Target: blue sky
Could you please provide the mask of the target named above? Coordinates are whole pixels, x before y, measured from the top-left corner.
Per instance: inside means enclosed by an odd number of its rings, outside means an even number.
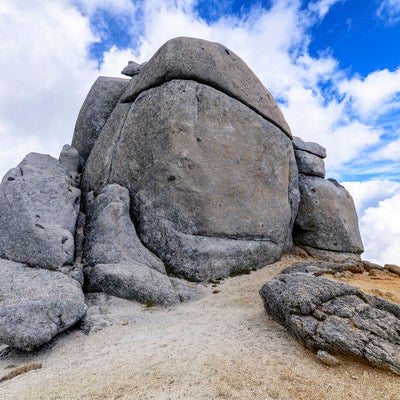
[[[168,39],[177,36],[193,36],[222,43],[242,57],[276,98],[294,134],[306,140],[315,141],[327,147],[327,175],[343,182],[353,195],[358,210],[361,230],[366,249],[365,258],[381,262],[400,262],[400,224],[396,223],[400,208],[400,0],[315,0],[311,1],[291,0],[253,1],[227,0],[29,0],[2,0],[0,4],[0,93],[0,174],[14,166],[31,150],[57,156],[63,144],[71,141],[77,113],[93,81],[100,75],[118,76],[128,60],[144,62]]]

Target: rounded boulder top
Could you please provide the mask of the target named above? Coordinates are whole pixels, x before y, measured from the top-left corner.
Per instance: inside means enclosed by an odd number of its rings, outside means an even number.
[[[167,41],[143,67],[135,79],[131,81],[121,99],[122,102],[133,102],[141,92],[175,79],[193,80],[210,86],[240,101],[281,129],[288,137],[292,138],[290,129],[273,97],[242,59],[233,52],[221,44],[200,39],[185,37],[179,37]]]

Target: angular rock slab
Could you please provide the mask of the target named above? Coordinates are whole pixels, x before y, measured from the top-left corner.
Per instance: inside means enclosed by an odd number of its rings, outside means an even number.
[[[180,37],[168,40],[156,53],[142,68],[135,81],[132,81],[121,99],[122,102],[132,102],[142,92],[165,82],[175,79],[182,79],[193,80],[213,87],[242,102],[275,124],[291,138],[290,129],[275,101],[272,96],[241,58],[225,47],[220,44],[199,39],[184,37]]]
[[[300,137],[294,136],[293,137],[293,146],[295,150],[299,150],[304,151],[317,156],[323,159],[327,156],[326,150],[324,147],[317,143],[313,142],[306,142],[302,139]]]
[[[127,87],[129,80],[120,78],[100,77],[94,82],[80,110],[76,123],[72,142],[72,146],[76,148],[85,162],[89,154],[107,120],[118,102],[122,94]]]
[[[323,159],[313,154],[306,151],[299,150],[295,150],[295,155],[299,173],[303,173],[303,174],[311,176],[315,176],[323,178],[325,177],[325,165]]]
[[[111,114],[103,128],[87,160],[82,178],[81,190],[84,195],[92,191],[99,193],[102,188],[109,182],[109,175],[114,156],[114,152],[119,140],[127,118],[127,116],[133,106],[131,103],[126,104],[118,103]]]
[[[328,280],[303,273],[292,273],[280,275],[268,282],[261,288],[260,292],[266,311],[276,321],[287,328],[289,332],[293,335],[307,347],[317,350],[321,349],[331,353],[352,356],[400,374],[400,307],[381,299],[369,296],[349,285]]]
[[[97,174],[91,163],[98,165],[104,160],[101,147],[90,155],[87,168],[94,176],[86,177],[84,172],[83,181],[117,183],[128,188],[134,202],[133,209],[138,225],[140,239],[176,272],[191,279],[207,279],[208,269],[203,260],[196,261],[198,253],[204,254],[204,238],[211,238],[207,245],[219,259],[209,257],[207,261],[221,264],[238,256],[243,267],[258,267],[279,258],[291,232],[292,215],[296,215],[297,207],[295,195],[297,188],[297,173],[291,141],[282,131],[240,102],[208,86],[191,81],[174,80],[140,94],[130,109],[115,149],[109,169],[100,167]],[[242,246],[234,247],[230,242],[225,250],[222,240],[248,242],[249,252]],[[232,268],[237,267],[234,262],[226,262],[226,269],[221,276],[228,276]],[[174,255],[182,249],[182,234],[184,242],[185,253],[179,261]],[[254,247],[259,247],[258,256],[254,257]],[[184,267],[187,263],[187,274]]]
[[[31,350],[50,341],[53,337],[71,327],[85,315],[86,309],[83,292],[77,281],[61,273],[27,267],[23,265],[6,260],[0,260],[0,342],[22,350]]]
[[[299,185],[301,196],[299,208],[294,227],[293,239],[295,243],[301,246],[307,246],[321,250],[339,253],[354,253],[358,255],[363,252],[363,247],[358,225],[358,220],[354,204],[351,196],[346,189],[335,181],[331,180],[325,180],[321,178],[299,174]]]
[[[104,187],[88,208],[90,211],[88,219],[89,219],[85,244],[85,261],[89,264],[112,264],[133,262],[143,264],[165,274],[166,273],[164,265],[160,260],[143,245],[137,236],[136,231],[129,214],[130,200],[128,190],[116,184],[111,184]]]
[[[74,262],[74,240],[76,220],[79,212],[80,200],[80,190],[74,186],[76,182],[74,178],[61,162],[50,156],[36,153],[29,153],[17,167],[9,171],[5,176],[0,186],[0,257],[40,267],[55,269]]]

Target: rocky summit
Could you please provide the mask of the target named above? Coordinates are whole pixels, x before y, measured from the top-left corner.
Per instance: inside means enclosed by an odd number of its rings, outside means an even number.
[[[79,113],[71,146],[65,145],[58,159],[35,153],[28,154],[21,163],[6,174],[0,186],[0,250],[2,278],[0,282],[0,342],[22,349],[31,349],[47,341],[82,318],[86,309],[83,292],[102,292],[148,304],[172,305],[202,295],[201,285],[195,283],[226,277],[268,265],[299,246],[308,253],[330,261],[346,259],[358,260],[363,250],[354,204],[348,192],[336,181],[325,179],[325,149],[317,143],[306,142],[294,136],[272,96],[241,58],[223,45],[202,40],[181,37],[165,43],[148,62],[140,65],[130,61],[123,73],[131,79],[100,77],[94,83]],[[18,317],[10,317],[17,308]]]

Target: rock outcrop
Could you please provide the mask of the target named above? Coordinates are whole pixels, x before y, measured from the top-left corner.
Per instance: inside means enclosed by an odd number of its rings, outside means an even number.
[[[265,284],[260,291],[267,312],[276,321],[287,328],[291,334],[309,348],[326,351],[329,353],[355,357],[359,359],[400,374],[400,307],[379,298],[368,295],[347,284],[332,281],[328,279],[301,272],[295,272],[280,275]]]
[[[62,273],[29,267],[25,265],[6,260],[0,260],[0,342],[22,350],[31,350],[49,341],[56,335],[72,326],[84,316],[87,308],[84,301],[84,296],[79,283],[75,280]]]
[[[52,269],[57,269],[65,265],[74,263],[74,243],[75,227],[80,205],[80,189],[76,187],[77,173],[73,166],[66,166],[55,158],[45,155],[30,152],[21,163],[6,174],[0,186],[0,257],[34,266]]]
[[[129,191],[115,183],[104,187],[99,194],[86,209],[90,210],[88,229],[85,246],[85,258],[87,265],[85,272],[87,277],[88,285],[86,289],[90,291],[99,291],[120,297],[139,301],[143,303],[150,303],[166,305],[176,304],[183,300],[200,295],[200,291],[186,281],[182,281],[180,285],[174,283],[179,280],[167,276],[164,264],[155,255],[145,248],[137,236],[135,228],[129,216]]]
[[[326,150],[321,146],[292,136],[290,129],[272,96],[243,61],[230,50],[219,44],[191,38],[177,38],[167,42],[146,64],[130,62],[122,72],[132,79],[99,77],[93,85],[79,113],[71,146],[65,145],[58,160],[48,156],[31,153],[18,166],[7,173],[0,187],[0,255],[11,274],[31,276],[33,271],[51,287],[57,287],[61,275],[75,288],[70,290],[75,298],[82,296],[81,284],[86,292],[101,292],[149,304],[172,305],[198,296],[201,292],[195,284],[185,281],[204,281],[225,277],[264,266],[277,260],[296,245],[320,256],[358,259],[362,249],[354,206],[349,194],[336,182],[324,179]],[[40,331],[39,324],[32,323],[32,332],[37,328],[39,338],[49,338],[81,317],[84,311],[79,302],[71,306],[74,315],[53,328]],[[21,348],[30,348],[43,343],[44,339],[30,344],[22,339],[10,340],[6,334],[1,340]],[[49,306],[64,310],[59,297],[50,289]],[[27,320],[22,308],[25,301],[28,315],[30,305],[21,297],[21,327]],[[19,291],[30,293],[27,279],[21,278]],[[8,315],[5,303],[0,303],[0,314]],[[18,321],[9,324],[2,319],[8,333]],[[36,270],[31,267],[45,268],[50,271]]]
[[[299,174],[299,186],[301,195],[299,208],[293,231],[294,242],[299,245],[312,255],[323,258],[339,259],[344,258],[355,258],[364,251],[359,231],[357,216],[352,198],[346,189],[335,181],[314,176]]]
[[[113,127],[124,117],[124,122],[119,130],[105,127],[88,159],[83,177],[83,190],[98,192],[104,184],[117,183],[129,189],[133,204],[132,214],[136,222],[140,239],[165,262],[174,274],[198,281],[228,276],[233,270],[258,267],[279,259],[287,243],[291,243],[291,230],[297,210],[299,200],[296,165],[293,148],[284,119],[271,96],[240,58],[219,44],[179,37],[165,44],[133,79],[122,98],[123,102],[134,101],[130,107],[119,105],[108,121]],[[106,141],[113,150],[104,150]],[[182,56],[189,61],[182,64]],[[211,63],[218,65],[210,70]]]
[[[137,80],[131,81],[126,91],[122,97],[122,102],[133,102],[143,92],[151,88],[159,86],[163,83],[177,79],[192,80],[209,86],[243,103],[277,126],[291,138],[290,129],[275,101],[270,93],[244,62],[241,58],[221,44],[193,38],[181,37],[167,41],[142,68]]]
[[[327,151],[317,143],[305,142],[300,138],[294,136],[293,143],[299,176],[300,203],[294,226],[293,235],[294,243],[302,247],[308,253],[319,258],[336,261],[342,261],[346,259],[357,260],[363,251],[363,247],[358,225],[358,220],[353,201],[347,190],[334,179],[325,179],[325,169],[324,160]]]
[[[77,149],[81,157],[86,160],[101,131],[110,115],[129,84],[129,79],[103,77],[99,77],[95,82],[89,92],[81,109],[76,122],[75,129],[72,142],[72,146]]]

